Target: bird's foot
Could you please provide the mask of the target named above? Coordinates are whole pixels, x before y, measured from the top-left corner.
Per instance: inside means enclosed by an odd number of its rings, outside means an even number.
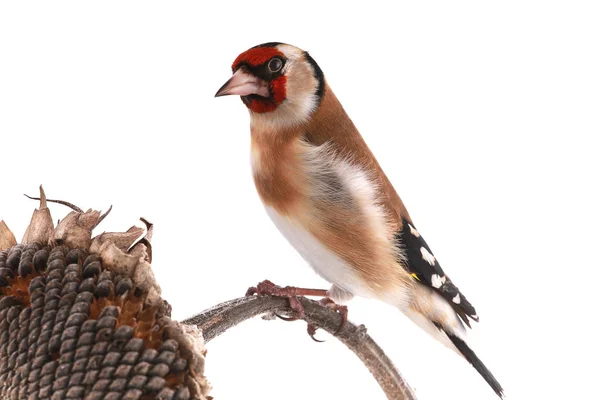
[[[340,305],[336,303],[329,297],[325,297],[319,301],[319,305],[320,304],[333,310],[337,312],[341,315],[342,319],[339,327],[335,334],[337,335],[344,327],[347,321],[348,311],[347,306]],[[314,341],[319,342],[324,342],[315,338],[315,335],[318,328],[315,324],[308,323],[307,330],[308,334]]]
[[[246,291],[246,296],[250,296],[255,294],[260,295],[271,295],[281,297],[288,297],[292,311],[292,317],[285,317],[277,315],[280,318],[287,321],[292,321],[304,318],[304,309],[297,296],[327,296],[327,291],[322,289],[310,289],[293,287],[289,286],[283,287],[276,285],[268,280],[264,280],[255,287],[251,287]]]
[[[297,296],[315,296],[324,297],[318,302],[322,305],[340,313],[342,321],[336,333],[340,332],[346,324],[348,311],[346,306],[339,305],[330,298],[328,296],[327,290],[319,289],[312,289],[293,287],[289,286],[283,287],[276,285],[268,280],[260,282],[256,287],[251,287],[246,291],[246,296],[257,295],[270,295],[289,298],[290,306],[292,310],[291,316],[287,317],[275,314],[277,317],[286,321],[294,321],[300,319],[304,319],[305,314],[304,309]],[[317,342],[323,342],[315,338],[315,334],[318,328],[315,324],[308,323],[307,332],[312,339]]]

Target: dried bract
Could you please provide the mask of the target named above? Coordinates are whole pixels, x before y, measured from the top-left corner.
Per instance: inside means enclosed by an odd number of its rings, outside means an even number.
[[[35,209],[30,223],[24,234],[22,241],[23,244],[27,244],[35,242],[42,243],[48,243],[54,238],[54,226],[50,212],[47,206],[46,197],[42,186],[40,186],[40,205],[39,209]]]
[[[7,249],[17,244],[16,239],[14,235],[3,220],[0,220],[0,251]]]

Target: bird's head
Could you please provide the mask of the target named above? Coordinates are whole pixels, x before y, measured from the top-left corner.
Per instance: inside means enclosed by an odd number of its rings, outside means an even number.
[[[254,47],[240,54],[233,63],[232,67],[233,75],[217,92],[215,97],[230,95],[239,95],[244,103],[250,111],[252,118],[271,124],[293,125],[306,121],[318,106],[325,89],[325,82],[321,69],[307,52],[293,46],[281,43],[266,43]]]

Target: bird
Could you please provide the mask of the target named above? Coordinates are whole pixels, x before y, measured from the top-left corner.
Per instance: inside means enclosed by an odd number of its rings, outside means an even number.
[[[357,296],[378,300],[396,307],[434,338],[466,359],[486,381],[498,396],[504,398],[504,389],[467,343],[465,326],[471,328],[471,321],[480,321],[475,309],[442,268],[410,216],[405,206],[375,157],[329,85],[320,67],[308,52],[286,43],[270,42],[255,46],[239,54],[232,64],[233,75],[217,92],[215,96],[239,95],[250,113],[251,159],[252,176],[259,196],[268,214],[278,229],[314,270],[333,286],[322,294],[337,303],[343,303]],[[295,294],[315,295],[319,290],[297,290],[289,292]]]

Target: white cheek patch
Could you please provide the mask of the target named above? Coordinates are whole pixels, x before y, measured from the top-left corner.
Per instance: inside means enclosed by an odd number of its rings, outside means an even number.
[[[251,127],[255,129],[268,131],[276,135],[279,130],[297,127],[307,122],[315,109],[318,101],[315,94],[306,96],[291,96],[286,98],[275,110],[263,113],[256,113],[250,110],[251,122]]]

